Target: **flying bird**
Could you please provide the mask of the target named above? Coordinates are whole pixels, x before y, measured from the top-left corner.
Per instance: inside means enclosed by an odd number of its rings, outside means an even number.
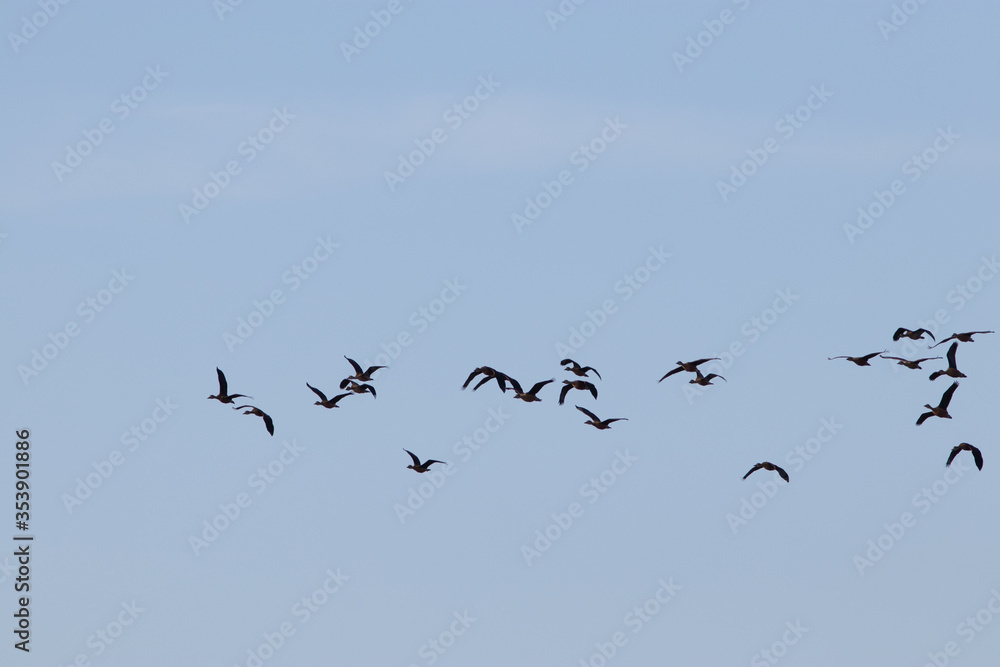
[[[668,377],[679,372],[684,371],[697,373],[698,371],[697,366],[703,363],[714,360],[721,360],[718,358],[706,358],[688,362],[677,361],[678,367],[666,373],[658,382],[661,382]]]
[[[893,335],[893,341],[898,341],[900,338],[905,337],[914,340],[919,340],[925,333],[934,341],[934,335],[928,330],[922,328],[915,330],[909,330],[900,326]]]
[[[345,359],[351,364],[355,371],[354,375],[348,377],[347,379],[354,379],[360,382],[368,382],[373,380],[372,374],[379,369],[386,368],[386,366],[371,366],[366,370],[362,371],[361,366],[354,360],[345,356]],[[341,388],[345,388],[343,382]]]
[[[964,450],[971,451],[974,458],[975,464],[979,470],[982,470],[983,464],[983,460],[981,452],[978,448],[968,443],[961,443],[953,448],[946,462],[946,466],[949,466],[958,454],[960,452]]]
[[[272,437],[274,433],[274,425],[271,417],[255,406],[249,405],[233,407],[234,410],[244,410],[243,414],[248,415],[255,415],[263,418],[267,431]]]
[[[546,381],[542,381],[535,384],[532,387],[528,392],[524,392],[518,382],[514,379],[508,377],[507,379],[511,384],[515,392],[514,398],[520,399],[526,402],[537,402],[542,400],[537,397],[537,392],[544,386],[549,383],[554,382],[554,378]]]
[[[903,358],[885,355],[881,355],[881,358],[896,360],[900,366],[901,365],[911,369],[920,369],[920,363],[930,360],[939,359],[942,357],[924,358],[913,360],[908,360]]]
[[[328,400],[324,393],[318,389],[312,386],[307,382],[307,386],[321,399],[313,404],[315,405],[319,405],[326,408],[332,408],[341,407],[336,403],[345,397],[350,395],[350,392],[344,393],[336,396]]]
[[[589,417],[589,420],[583,423],[591,425],[600,430],[605,430],[610,428],[610,424],[616,421],[627,420],[627,418],[613,418],[604,420],[600,420],[594,413],[580,406],[574,406],[579,410]]]
[[[561,391],[559,401],[558,400],[559,405],[563,405],[567,393],[572,389],[585,390],[589,390],[595,399],[597,398],[598,394],[596,387],[590,382],[582,380],[568,381],[570,380],[563,380],[564,386]]]
[[[347,380],[346,383],[342,383],[341,388],[346,389],[354,393],[364,393],[368,392],[372,394],[373,398],[377,398],[375,389],[370,384],[359,384],[351,380]]]
[[[484,375],[483,379],[478,382],[473,388],[473,392],[491,379],[496,379],[503,393],[505,393],[507,388],[507,384],[509,377],[502,373],[488,366],[484,366],[474,369],[465,382],[462,387],[463,391],[467,387],[476,376],[480,374]]]
[[[408,465],[406,469],[411,469],[419,473],[427,472],[430,466],[435,463],[440,463],[447,466],[446,462],[430,459],[422,463],[417,456],[404,448],[411,458],[413,462],[412,465]]]
[[[593,371],[598,378],[602,379],[598,371],[590,366],[581,366],[575,361],[569,358],[560,361],[560,365],[569,366],[563,369],[571,372],[580,377],[586,377],[589,371]]]
[[[975,332],[955,333],[932,346],[931,348],[935,347],[948,341],[954,339],[961,342],[974,342],[972,337],[977,334],[991,334],[995,331],[973,331]]]
[[[711,379],[718,378],[727,381],[724,377],[715,373],[711,373],[706,376],[701,374],[701,372],[696,369],[697,377],[689,381],[690,384],[697,384],[703,386],[708,386],[712,384]]]
[[[869,361],[873,358],[887,352],[889,350],[882,350],[884,351],[869,354],[861,357],[844,356],[840,356],[828,358],[828,360],[839,359],[841,358],[849,360],[859,366],[870,366]]]
[[[958,382],[955,382],[945,391],[937,407],[933,407],[928,404],[923,405],[930,411],[920,415],[916,423],[919,427],[926,419],[933,416],[950,419],[953,417],[948,413],[947,408],[953,395],[959,384]]]
[[[241,397],[252,398],[252,397],[240,394],[235,394],[229,395],[228,392],[227,381],[222,371],[217,368],[217,373],[219,385],[219,395],[210,395],[207,399],[215,399],[225,404],[229,404],[233,403],[235,398]]]
[[[747,479],[752,473],[760,469],[763,469],[773,471],[777,471],[779,475],[784,481],[789,482],[789,477],[786,471],[775,464],[765,461],[755,465],[744,475],[743,480]]]
[[[934,372],[928,377],[932,381],[943,375],[954,378],[963,378],[967,377],[956,368],[956,353],[958,345],[958,342],[954,342],[947,352],[948,368]]]

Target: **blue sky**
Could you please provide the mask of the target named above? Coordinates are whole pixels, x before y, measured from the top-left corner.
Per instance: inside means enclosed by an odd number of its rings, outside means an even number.
[[[13,496],[16,430],[29,429],[31,448],[31,653],[7,647],[14,665],[776,665],[993,664],[1000,646],[996,457],[999,338],[986,334],[957,347],[962,378],[946,419],[913,422],[952,382],[927,378],[944,360],[910,371],[881,358],[862,369],[833,355],[943,356],[948,347],[891,341],[896,327],[927,328],[937,335],[998,328],[1000,234],[993,221],[998,174],[996,7],[990,3],[846,2],[511,2],[237,3],[198,0],[159,6],[16,1],[4,8],[0,71],[6,95],[0,207],[6,457],[0,493]],[[332,395],[351,370],[344,356],[375,365],[378,396],[348,396],[336,410],[317,407],[307,382]],[[488,384],[474,393],[460,385],[480,365],[495,367],[525,384],[556,378],[528,405]],[[215,401],[217,367],[275,421],[275,432]],[[598,398],[574,391],[558,406],[564,356],[599,369]],[[656,382],[678,362],[707,357],[726,381],[699,389],[684,373]],[[1,604],[9,620],[17,607],[11,546],[0,559]],[[965,451],[947,468],[948,452],[961,441],[983,449],[983,472]],[[449,463],[416,475],[403,448]],[[598,432],[573,405],[625,420]],[[740,478],[761,460],[785,467],[790,483],[765,470]]]

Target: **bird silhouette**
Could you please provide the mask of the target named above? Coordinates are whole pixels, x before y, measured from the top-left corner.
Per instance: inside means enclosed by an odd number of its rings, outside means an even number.
[[[744,475],[743,480],[747,479],[752,473],[760,469],[763,469],[773,471],[777,471],[779,475],[784,481],[789,482],[789,477],[786,471],[775,464],[765,461],[755,465]]]
[[[271,417],[255,406],[249,405],[233,407],[234,410],[244,410],[243,414],[248,415],[255,415],[260,417],[264,420],[265,426],[269,434],[273,437],[274,431],[274,425]]]
[[[934,341],[934,335],[928,330],[922,328],[915,330],[909,330],[900,326],[893,335],[893,341],[898,341],[900,338],[905,337],[914,340],[918,340],[923,337],[924,334],[928,335]]]
[[[520,399],[526,402],[537,402],[542,400],[536,396],[538,391],[543,387],[549,383],[554,382],[554,378],[546,381],[542,381],[534,384],[530,390],[526,392],[523,391],[519,383],[515,379],[507,377],[508,380],[511,384],[515,392],[514,398]]]
[[[368,384],[360,384],[352,380],[347,380],[345,385],[343,382],[340,389],[347,389],[351,392],[356,393],[365,393],[367,392],[372,394],[373,398],[377,398],[375,388]]]
[[[673,369],[665,374],[658,382],[661,382],[668,377],[674,374],[682,371],[693,372],[697,373],[698,371],[697,366],[703,363],[714,360],[721,360],[718,358],[706,358],[688,362],[677,361],[678,367]]]
[[[419,473],[425,473],[433,463],[440,463],[447,466],[446,462],[430,459],[422,463],[417,456],[404,448],[404,449],[411,458],[413,462],[412,465],[408,465],[406,469],[411,469]]]
[[[932,381],[943,375],[954,378],[963,378],[967,377],[956,368],[956,354],[958,346],[958,342],[954,342],[947,352],[948,367],[942,370],[936,371],[929,375],[929,379]]]
[[[590,391],[594,398],[596,399],[598,395],[595,385],[587,381],[581,380],[576,380],[572,381],[568,380],[563,380],[564,385],[560,393],[559,402],[558,400],[559,405],[563,405],[567,393],[572,389]]]
[[[215,399],[225,404],[229,404],[233,403],[235,398],[241,397],[252,398],[252,397],[240,394],[235,394],[229,395],[228,392],[227,381],[223,372],[217,367],[217,373],[219,385],[219,395],[211,395],[206,398],[211,399]]]
[[[363,371],[360,365],[354,360],[345,356],[345,359],[351,364],[355,371],[355,375],[348,376],[347,380],[353,379],[362,382],[368,382],[373,380],[372,374],[379,369],[386,368],[386,366],[371,366],[366,370]],[[341,385],[341,389],[345,388],[346,379]]]
[[[580,377],[586,377],[589,371],[593,371],[597,376],[597,377],[602,379],[598,371],[590,366],[583,367],[575,361],[567,358],[560,361],[560,365],[569,366],[563,369],[571,372]]]
[[[474,391],[487,382],[495,378],[503,393],[507,391],[507,382],[509,382],[509,377],[502,373],[488,366],[475,368],[462,386],[463,391],[477,375],[482,374],[484,375],[483,379],[478,382],[473,388]]]
[[[982,470],[983,464],[983,460],[981,452],[978,448],[968,443],[961,443],[952,449],[946,463],[946,466],[950,466],[952,462],[959,453],[964,450],[971,451],[974,459],[975,464],[979,470]]]
[[[312,386],[307,381],[306,385],[310,389],[321,399],[313,404],[315,405],[319,405],[326,408],[335,408],[340,407],[337,402],[347,396],[351,395],[351,392],[344,393],[336,396],[328,400],[324,393],[318,389]]]
[[[924,358],[913,360],[908,360],[903,358],[885,355],[881,355],[881,358],[896,360],[898,364],[911,369],[920,369],[920,364],[925,361],[937,359],[942,357]]]
[[[707,375],[702,375],[700,371],[696,370],[697,377],[689,381],[690,384],[697,384],[703,386],[708,386],[712,384],[711,379],[718,378],[727,381],[725,378],[720,375],[713,373]]]
[[[888,350],[882,350],[884,351],[869,354],[861,357],[844,356],[840,356],[828,358],[828,360],[839,359],[841,358],[849,360],[859,366],[870,366],[869,360],[884,353]]]
[[[920,415],[916,423],[919,426],[927,419],[933,416],[950,419],[952,418],[947,409],[953,395],[959,384],[958,382],[955,382],[945,391],[937,407],[933,407],[928,404],[923,405],[930,411]]]
[[[954,339],[961,342],[974,342],[973,336],[977,334],[991,334],[995,331],[973,331],[975,332],[957,333],[953,333],[952,335],[930,347],[933,348],[950,340]]]
[[[574,406],[580,411],[589,417],[589,420],[583,423],[591,425],[600,430],[605,430],[610,428],[611,423],[622,420],[627,420],[627,418],[613,418],[604,420],[600,420],[594,413],[580,406]]]

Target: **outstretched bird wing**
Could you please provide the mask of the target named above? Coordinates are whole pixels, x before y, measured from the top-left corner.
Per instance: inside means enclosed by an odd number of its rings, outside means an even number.
[[[345,359],[351,364],[355,371],[356,375],[362,375],[362,370],[359,364],[355,360],[348,358],[345,354]]]
[[[947,353],[947,358],[949,367],[957,369],[956,360],[956,355],[958,344],[956,341],[949,349]]]
[[[660,379],[658,382],[661,382],[668,377],[683,370],[682,366],[678,366],[678,367],[669,371],[662,377]]]
[[[463,383],[462,389],[466,389],[470,383],[479,373],[483,372],[481,368],[476,368],[468,377],[464,384]],[[481,386],[482,382],[480,382],[473,390]],[[484,381],[485,383],[489,378],[488,376]]]
[[[227,381],[223,372],[217,367],[217,373],[220,391],[219,396],[224,396],[228,395],[228,390]]]
[[[563,406],[564,400],[568,392],[572,389],[572,385],[570,383],[566,382],[560,393],[558,404]]]
[[[956,457],[963,449],[962,445],[958,445],[953,447],[950,453],[946,462],[946,466],[950,466],[953,461]]]
[[[532,388],[528,393],[532,395],[536,395],[539,390],[545,385],[554,381],[554,378],[546,381],[541,381],[534,384]]]
[[[320,399],[321,401],[325,402],[328,400],[324,393],[318,389],[312,386],[307,382],[307,387],[311,389]]]
[[[418,457],[414,454],[408,450],[407,451],[404,447],[404,451],[408,453],[411,458],[413,462],[413,465],[418,467],[420,466],[420,462]]]
[[[939,407],[946,410],[951,400],[953,395],[959,384],[958,382],[954,382],[944,393],[940,402]]]
[[[600,420],[594,413],[580,406],[575,406],[577,409],[586,415],[595,422],[599,422]]]
[[[938,342],[934,345],[931,346],[927,349],[931,349],[948,341],[957,338],[957,334],[952,334],[952,335]]]
[[[978,469],[982,471],[983,464],[983,460],[981,452],[979,449],[973,446],[970,446],[971,448],[975,463]]]
[[[473,391],[477,390],[480,387],[488,382],[494,378],[489,376],[485,376],[473,387]]]

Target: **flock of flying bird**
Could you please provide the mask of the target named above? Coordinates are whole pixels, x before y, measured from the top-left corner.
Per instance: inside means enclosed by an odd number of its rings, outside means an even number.
[[[933,381],[942,376],[957,378],[966,378],[965,374],[957,369],[956,354],[960,342],[974,342],[973,336],[979,334],[992,334],[994,331],[973,331],[975,332],[956,333],[928,347],[929,350],[953,339],[954,340],[947,353],[948,366],[944,369],[932,372],[928,378]],[[948,408],[959,383],[955,381],[945,390],[937,406],[923,405],[928,411],[921,414],[915,422],[918,426],[931,417],[951,419]],[[886,350],[858,357],[846,356],[831,357],[831,359],[845,358],[859,366],[870,366],[869,361],[875,357],[896,360],[898,364],[911,369],[919,369],[922,362],[938,359],[942,357],[923,358],[912,360],[885,355]],[[982,470],[983,462],[981,451],[973,445],[963,442],[953,448],[945,464],[949,466],[960,451],[971,451],[978,470]],[[893,336],[893,342],[905,337],[912,340],[921,340],[925,334],[935,341],[933,334],[925,329],[910,330],[902,327],[897,329]]]
[[[338,402],[350,395],[368,393],[376,398],[376,392],[371,383],[373,373],[386,366],[371,366],[364,371],[356,361],[345,356],[355,372],[341,381],[339,388],[345,392],[329,398],[321,391],[307,382],[306,386],[320,399],[313,404],[329,409],[339,407]],[[539,391],[555,379],[539,381],[526,392],[516,379],[491,367],[483,366],[473,369],[461,389],[466,389],[478,375],[483,377],[473,387],[473,392],[494,379],[503,393],[512,388],[514,398],[527,402],[540,402]],[[598,370],[567,358],[560,362],[565,370],[582,379],[564,380],[557,403],[562,406],[570,390],[587,391],[597,400],[598,391],[588,375],[591,371],[601,380]],[[991,331],[976,331],[955,334],[929,347],[930,349],[951,340],[955,340],[947,352],[948,367],[931,373],[931,382],[943,375],[954,378],[967,377],[956,368],[956,353],[959,342],[973,342],[973,335],[995,333]],[[726,381],[723,376],[713,373],[704,376],[697,366],[720,358],[704,358],[688,362],[678,361],[676,366],[660,378],[659,383],[675,374],[683,372],[696,374],[688,383],[709,386],[715,378]],[[910,369],[920,369],[920,363],[942,358],[934,357],[909,360],[904,358],[885,355],[886,350],[858,357],[846,356],[829,357],[830,360],[843,358],[860,366],[870,366],[869,361],[876,357],[893,360]],[[925,404],[928,411],[920,415],[915,424],[920,425],[929,417],[952,418],[947,409],[959,382],[954,382],[944,393],[937,407]],[[224,404],[234,404],[236,398],[253,398],[242,394],[229,394],[226,376],[217,368],[219,394],[207,396]],[[611,418],[602,420],[592,411],[577,405],[577,409],[589,418],[584,423],[600,430],[608,430],[613,422],[627,420],[627,418]],[[249,404],[233,406],[233,410],[244,410],[243,414],[261,417],[269,434],[273,436],[274,426],[272,418],[258,407]],[[978,469],[982,469],[983,461],[981,451],[970,443],[961,443],[952,449],[945,465],[949,465],[961,451],[971,451]],[[921,340],[925,334],[934,340],[933,334],[925,329],[910,330],[901,327],[893,334],[893,342],[902,339]],[[435,463],[447,464],[433,458],[422,462],[415,454],[403,448],[413,461],[407,468],[423,474]],[[743,477],[744,481],[754,472],[761,469],[777,472],[784,481],[789,482],[788,472],[768,461],[755,464]]]
[[[364,371],[357,362],[345,356],[356,372],[341,381],[339,386],[341,390],[347,389],[348,391],[328,399],[324,393],[307,382],[306,386],[320,398],[313,404],[328,408],[340,407],[337,403],[342,399],[353,394],[371,393],[376,398],[376,391],[368,382],[373,380],[372,373],[386,366],[373,366]],[[226,378],[223,372],[217,368],[219,391],[218,395],[210,395],[207,399],[214,399],[226,404],[233,404],[235,398],[253,398],[247,395],[237,394],[228,394],[228,386]],[[244,410],[243,414],[253,415],[261,417],[269,434],[273,436],[274,432],[274,426],[272,418],[257,407],[250,405],[234,406],[234,410]]]

